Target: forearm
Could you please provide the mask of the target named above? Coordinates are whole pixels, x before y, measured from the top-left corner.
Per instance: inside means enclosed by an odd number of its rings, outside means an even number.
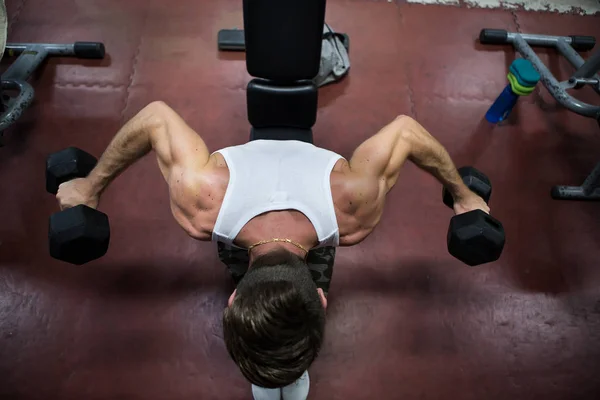
[[[87,177],[98,195],[104,191],[111,181],[137,160],[147,154],[152,148],[152,139],[157,130],[161,128],[160,116],[156,114],[154,105],[151,104],[142,110],[122,127],[115,136],[99,160],[96,166]]]
[[[409,149],[408,159],[420,168],[434,176],[452,195],[456,199],[461,198],[471,193],[462,180],[457,170],[455,165],[447,151],[429,132],[414,120],[405,126],[401,134],[404,139],[409,141]]]

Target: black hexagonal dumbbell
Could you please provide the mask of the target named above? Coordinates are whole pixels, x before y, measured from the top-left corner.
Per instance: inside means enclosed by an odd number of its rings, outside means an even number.
[[[80,265],[98,258],[102,256],[107,252],[110,239],[110,229],[107,215],[97,210],[84,205],[79,205],[51,215],[49,221],[49,243],[50,255],[54,258],[74,264]],[[87,176],[96,164],[97,160],[89,154],[75,147],[71,147],[48,156],[46,164],[46,188],[49,193],[56,194],[60,184],[73,179]]]
[[[450,222],[447,237],[449,253],[471,267],[498,260],[505,245],[505,233],[501,222],[481,210],[474,210],[453,217]],[[462,167],[458,171],[468,188],[481,197],[487,204],[491,196],[492,188],[490,180],[484,174],[472,167]],[[444,189],[443,194],[443,201],[448,207],[453,208],[453,198],[449,192]]]

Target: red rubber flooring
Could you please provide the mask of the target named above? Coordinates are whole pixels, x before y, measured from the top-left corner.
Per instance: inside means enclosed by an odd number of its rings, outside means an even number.
[[[500,261],[477,268],[466,267],[446,253],[445,236],[451,212],[441,204],[440,185],[410,164],[390,196],[384,220],[374,234],[360,246],[339,250],[330,297],[326,345],[311,370],[311,399],[332,399],[575,400],[600,398],[600,203],[558,202],[550,199],[549,190],[554,184],[579,184],[600,158],[600,130],[595,122],[557,108],[544,89],[521,101],[508,122],[495,128],[482,121],[484,113],[505,84],[507,67],[516,55],[510,47],[486,47],[475,42],[480,28],[499,28],[534,33],[600,35],[600,17],[414,5],[384,2],[329,0],[327,22],[351,36],[351,74],[343,83],[322,89],[315,135],[318,144],[349,156],[354,147],[400,113],[413,115],[448,148],[458,165],[471,164],[486,172],[495,184],[491,210],[506,225],[507,245]],[[111,218],[113,243],[103,259],[77,268],[49,258],[47,247],[47,218],[58,206],[44,188],[44,161],[47,154],[73,144],[99,156],[121,124],[151,100],[165,100],[202,134],[212,150],[244,142],[249,135],[244,92],[248,77],[242,55],[218,54],[215,39],[219,28],[241,27],[241,1],[85,0],[8,0],[10,41],[41,42],[105,41],[108,57],[103,61],[50,59],[32,81],[37,92],[35,103],[5,136],[0,155],[0,400],[135,399],[251,399],[249,387],[227,354],[221,336],[221,314],[232,286],[212,243],[199,243],[187,237],[170,216],[167,189],[152,158],[145,159],[118,178],[102,198],[101,207]],[[541,52],[545,61],[562,78],[569,76],[570,65],[550,52]],[[600,99],[582,91],[581,98],[598,103]]]

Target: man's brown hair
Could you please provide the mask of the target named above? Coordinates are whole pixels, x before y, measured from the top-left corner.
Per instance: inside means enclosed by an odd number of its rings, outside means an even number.
[[[224,312],[223,319],[224,339],[229,353],[245,377],[253,384],[267,388],[275,388],[287,386],[300,378],[317,356],[323,341],[325,326],[325,311],[308,267],[302,259],[287,251],[280,249],[259,257],[254,261],[243,279],[239,282],[233,303]]]

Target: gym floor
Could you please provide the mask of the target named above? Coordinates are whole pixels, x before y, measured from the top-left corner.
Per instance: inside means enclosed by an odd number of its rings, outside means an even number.
[[[353,0],[329,0],[326,20],[336,30],[350,34],[352,71],[343,82],[321,89],[318,121],[314,129],[317,144],[348,156],[356,146],[401,112],[415,117],[447,147],[457,165],[474,165],[490,176],[494,186],[490,209],[505,225],[508,241],[500,261],[471,269],[447,254],[445,238],[451,211],[442,205],[440,184],[410,164],[389,197],[385,217],[376,231],[361,246],[339,249],[329,301],[327,337],[322,354],[310,369],[313,399],[597,399],[600,392],[600,203],[558,202],[548,196],[553,184],[580,184],[600,158],[600,130],[597,123],[559,108],[543,87],[521,101],[507,122],[493,128],[482,117],[506,83],[507,68],[516,55],[510,46],[481,46],[476,40],[481,28],[497,28],[529,33],[596,35],[600,40],[600,16],[509,10],[430,5]],[[104,41],[109,55],[102,61],[52,58],[33,79],[37,99],[15,126],[6,132],[0,154],[1,208],[0,241],[0,398],[13,400],[54,399],[251,399],[249,387],[227,354],[221,336],[221,314],[233,286],[211,243],[200,243],[188,238],[171,217],[167,189],[153,158],[147,157],[120,176],[102,197],[101,209],[111,217],[112,241],[106,257],[78,268],[49,258],[47,246],[47,217],[58,209],[54,198],[44,191],[44,161],[48,154],[73,144],[99,156],[121,125],[151,100],[164,100],[180,113],[204,138],[212,150],[245,142],[249,132],[245,100],[246,73],[243,54],[217,53],[216,38],[219,28],[242,27],[241,1],[87,0],[8,0],[10,42]],[[571,67],[554,53],[541,50],[541,57],[562,80],[570,75]],[[578,97],[598,104],[596,94],[583,90]]]

